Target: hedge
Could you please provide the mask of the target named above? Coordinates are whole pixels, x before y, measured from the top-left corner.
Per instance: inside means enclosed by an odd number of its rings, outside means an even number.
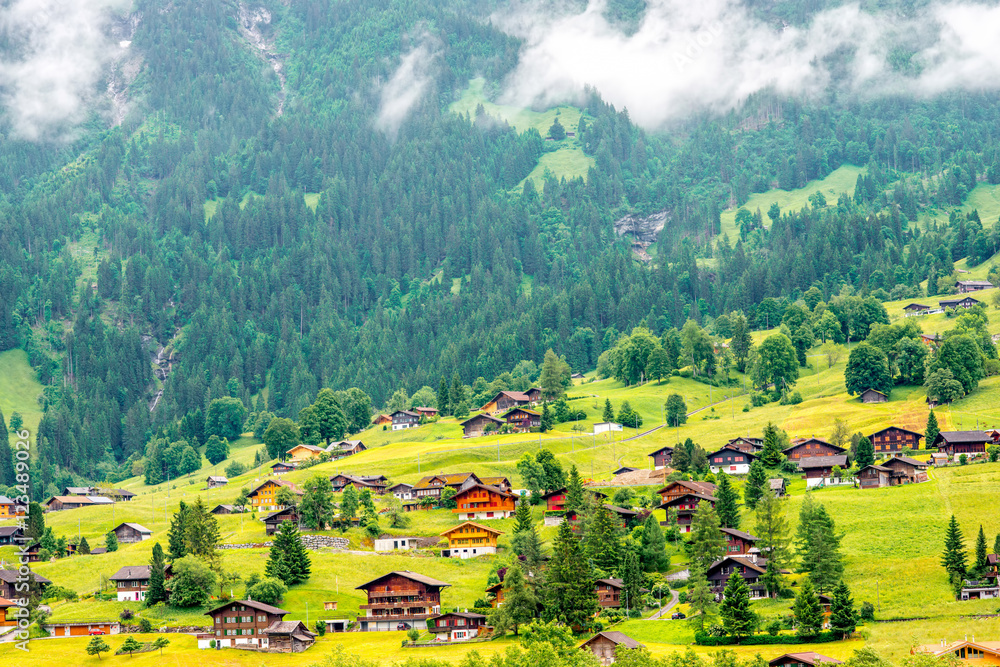
[[[822,632],[812,638],[805,638],[794,635],[778,635],[760,634],[738,639],[734,637],[714,637],[704,632],[695,633],[695,643],[702,646],[755,645],[772,645],[822,643],[837,641],[842,637],[840,633],[830,631]]]

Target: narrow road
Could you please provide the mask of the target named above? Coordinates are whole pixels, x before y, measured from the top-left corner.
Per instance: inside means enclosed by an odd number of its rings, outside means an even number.
[[[663,615],[667,613],[678,603],[679,597],[679,593],[674,590],[670,590],[672,597],[670,602],[648,618],[647,620],[662,620]]]

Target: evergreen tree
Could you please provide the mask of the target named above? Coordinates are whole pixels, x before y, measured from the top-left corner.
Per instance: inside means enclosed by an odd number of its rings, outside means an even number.
[[[326,528],[327,524],[332,523],[334,516],[334,506],[332,485],[329,476],[318,474],[309,479],[304,486],[304,494],[300,506],[302,519],[305,524],[315,530],[322,530]]]
[[[453,413],[461,403],[465,401],[465,395],[464,386],[458,373],[456,371],[453,376],[449,393],[449,405]]]
[[[589,627],[598,609],[597,598],[593,579],[579,540],[574,534],[567,522],[563,522],[559,527],[556,539],[553,544],[553,554],[546,570],[545,590],[546,598],[542,613],[543,620],[548,621],[556,620],[572,628],[583,630]]]
[[[654,572],[666,570],[669,566],[670,559],[665,550],[665,540],[662,529],[654,514],[650,513],[647,517],[643,526],[641,546],[642,564],[644,570],[648,572]]]
[[[181,558],[187,555],[186,540],[186,520],[188,508],[184,501],[180,501],[178,509],[173,515],[168,533],[168,544],[167,553],[168,559],[172,562]]]
[[[777,428],[773,423],[769,422],[763,429],[763,447],[758,457],[766,468],[774,468],[781,464],[782,458],[781,440]]]
[[[756,620],[754,612],[750,609],[750,590],[745,580],[739,573],[734,571],[730,576],[724,591],[724,596],[719,608],[719,614],[723,627],[727,634],[739,640],[752,634]]]
[[[87,655],[97,655],[100,661],[100,654],[104,652],[108,652],[112,649],[101,636],[92,636],[86,648]]]
[[[518,557],[524,559],[524,563],[530,572],[537,572],[542,560],[542,546],[537,531],[533,525],[527,530],[516,531],[511,538],[511,548]]]
[[[712,592],[703,567],[697,561],[692,561],[689,571],[688,588],[689,622],[695,627],[697,632],[703,632],[707,623],[715,616],[717,606],[714,593]]]
[[[692,519],[690,557],[691,561],[701,572],[706,573],[712,564],[723,556],[725,551],[725,542],[721,531],[719,518],[716,512],[707,501],[701,501]]]
[[[616,515],[602,505],[597,510],[592,522],[586,526],[583,542],[586,554],[593,566],[604,572],[603,576],[611,576],[618,569],[622,551],[622,541],[621,527]]]
[[[806,638],[814,637],[821,631],[823,623],[823,613],[818,599],[814,591],[811,581],[807,578],[803,580],[801,589],[796,597],[793,609],[793,613],[796,624],[796,630],[799,637]]]
[[[163,551],[158,541],[153,547],[152,554],[150,561],[150,577],[145,599],[146,606],[151,606],[159,602],[164,602],[168,600],[168,595],[165,585],[165,559]]]
[[[554,423],[554,419],[551,411],[548,402],[543,403],[543,408],[540,421],[540,429],[543,433],[551,430]]]
[[[868,438],[863,436],[858,441],[856,450],[855,463],[859,469],[874,464],[874,449],[872,443]]]
[[[133,635],[128,635],[119,650],[121,652],[127,652],[131,657],[134,652],[143,650],[143,647]]]
[[[214,567],[218,563],[220,558],[217,549],[220,539],[218,521],[205,504],[200,495],[192,505],[187,508],[184,523],[184,538],[185,554],[197,556]]]
[[[642,571],[640,567],[638,558],[633,550],[627,549],[620,569],[623,582],[623,589],[622,593],[625,597],[621,601],[627,609],[641,611],[643,606],[641,600],[641,591],[643,580]]]
[[[31,540],[39,540],[45,532],[45,523],[42,505],[36,502],[29,503],[28,515],[25,530],[25,536]]]
[[[274,537],[265,568],[265,573],[267,577],[278,579],[290,586],[303,582],[309,579],[311,572],[311,562],[308,556],[306,549],[302,543],[297,527],[293,521],[284,521]]]
[[[15,484],[16,480],[13,458],[13,453],[10,446],[8,431],[2,410],[0,410],[0,485],[7,486],[11,486]]]
[[[827,512],[824,506],[810,502],[808,495],[800,512],[800,523],[798,528],[799,550],[801,557],[801,571],[809,573],[811,582],[818,592],[825,593],[831,591],[840,582],[843,572],[842,557],[840,553],[840,537],[836,534],[834,521]]]
[[[568,514],[578,511],[584,506],[584,490],[581,477],[575,464],[571,466],[566,487],[566,495],[564,507]]]
[[[91,553],[91,548],[85,536],[82,536],[81,540],[77,550],[79,554],[83,555],[87,555]]]
[[[948,573],[952,582],[960,582],[965,577],[967,568],[967,555],[963,535],[955,517],[953,513],[950,519],[945,538],[945,550],[942,557],[942,564]]]
[[[993,553],[998,556],[1000,556],[1000,533],[998,533],[995,539],[993,549]]]
[[[982,525],[980,526],[975,548],[975,564],[974,569],[978,577],[986,572],[987,564],[987,544],[986,539]]]
[[[539,381],[542,394],[547,401],[554,401],[561,397],[565,392],[566,381],[570,375],[570,369],[565,360],[559,358],[552,349],[548,349],[544,355]]]
[[[606,397],[605,401],[602,416],[602,421],[606,423],[614,422],[614,411],[610,399]]]
[[[438,409],[441,415],[446,415],[450,414],[449,394],[448,383],[445,377],[442,375],[440,379],[437,396]]]
[[[119,549],[119,545],[116,534],[112,531],[109,531],[105,537],[105,548],[108,553],[115,552]]]
[[[518,563],[514,563],[507,569],[503,584],[503,607],[506,608],[509,621],[513,628],[515,636],[517,635],[519,626],[530,622],[534,619],[537,607],[537,600],[527,581]]]
[[[522,497],[516,504],[515,515],[515,522],[514,533],[532,530],[534,526],[530,505],[526,498]]]
[[[746,318],[741,314],[734,316],[732,323],[733,333],[730,343],[730,348],[733,354],[737,368],[741,373],[746,371],[748,361],[753,344]]]
[[[732,528],[739,528],[740,520],[740,511],[738,505],[739,495],[732,486],[729,476],[724,472],[720,472],[717,477],[717,486],[716,495],[717,499],[716,508],[720,523],[723,527]]]
[[[748,509],[755,510],[760,499],[765,493],[769,493],[768,484],[768,479],[763,465],[759,459],[755,459],[751,464],[744,488],[744,503]]]
[[[850,590],[842,580],[834,590],[832,599],[830,623],[832,629],[846,639],[855,631],[858,621],[857,613],[854,607],[854,602],[850,595]]]
[[[939,427],[938,422],[933,410],[932,409],[929,413],[925,430],[925,447],[929,447],[932,446],[939,432]]]

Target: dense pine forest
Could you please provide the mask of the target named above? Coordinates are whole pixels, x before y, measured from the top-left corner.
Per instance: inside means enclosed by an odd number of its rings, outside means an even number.
[[[74,130],[28,141],[8,129],[0,142],[0,351],[23,347],[45,388],[37,464],[44,488],[68,479],[124,475],[152,441],[221,397],[237,398],[247,409],[295,419],[323,387],[361,389],[381,406],[401,387],[409,392],[457,375],[463,383],[493,378],[552,349],[575,370],[590,370],[622,334],[643,323],[656,337],[691,320],[703,326],[740,312],[753,328],[773,327],[790,304],[814,287],[825,302],[839,294],[902,298],[945,292],[957,259],[975,265],[991,257],[1000,245],[996,221],[955,213],[945,222],[917,225],[921,210],[961,204],[978,182],[1000,183],[1000,98],[993,92],[953,92],[926,99],[890,96],[861,98],[834,92],[820,99],[798,99],[765,90],[728,113],[703,113],[661,128],[643,129],[593,89],[579,103],[584,119],[572,130],[594,164],[585,178],[524,180],[551,146],[539,131],[517,131],[484,111],[462,116],[447,110],[473,77],[483,77],[496,89],[517,64],[520,43],[489,20],[500,4],[491,0],[266,0],[250,7],[268,20],[250,21],[243,3],[137,0],[129,51],[142,59],[122,122],[113,123],[97,109]],[[796,189],[846,164],[866,167],[853,196],[789,211],[740,209],[736,236],[721,236],[720,212],[774,187]],[[406,55],[426,53],[427,86],[404,118],[386,121],[384,87]],[[615,235],[615,219],[663,212],[667,216],[649,263],[634,258],[630,238]],[[809,20],[808,3],[748,3],[772,22]],[[612,18],[626,25],[641,19],[643,2],[609,2]],[[164,347],[174,356],[165,378],[155,375],[151,360]],[[248,35],[271,45],[264,53]]]

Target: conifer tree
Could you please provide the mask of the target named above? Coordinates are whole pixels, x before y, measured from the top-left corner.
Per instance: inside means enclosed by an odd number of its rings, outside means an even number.
[[[266,576],[278,579],[291,586],[308,580],[311,573],[311,562],[299,534],[297,527],[293,521],[284,521],[274,537],[265,568]]]
[[[540,429],[542,433],[547,432],[552,429],[554,423],[554,419],[551,411],[548,402],[544,402],[540,422]]]
[[[978,577],[985,572],[987,567],[987,544],[982,524],[980,526],[975,548],[975,564],[974,569]]]
[[[516,563],[507,568],[503,584],[503,606],[507,611],[507,615],[516,637],[520,625],[528,623],[534,619],[537,608],[537,601],[519,565]]]
[[[119,650],[121,652],[127,652],[131,657],[134,652],[142,650],[143,645],[138,642],[133,635],[128,635]]]
[[[863,435],[859,440],[856,448],[855,463],[859,469],[874,464],[874,449],[870,440]]]
[[[526,497],[522,497],[517,501],[515,512],[515,522],[514,533],[532,530],[534,525],[530,505]]]
[[[832,601],[830,623],[832,629],[841,634],[844,640],[855,631],[858,621],[857,613],[854,607],[854,602],[850,595],[850,591],[845,582],[841,581],[834,591]]]
[[[105,548],[108,553],[116,552],[119,548],[119,544],[116,535],[114,531],[109,531],[105,537]]]
[[[0,410],[0,484],[7,486],[14,485],[16,481],[13,457],[13,453],[10,446],[9,439],[8,430],[2,410]]]
[[[91,548],[85,536],[83,536],[78,547],[78,552],[82,555],[87,555],[91,553]]]
[[[960,582],[965,576],[967,568],[967,555],[963,535],[954,514],[950,519],[945,538],[945,549],[942,559],[942,564],[948,573],[951,580]]]
[[[449,400],[449,392],[448,383],[445,377],[442,375],[440,379],[437,395],[438,409],[441,415],[448,415],[450,407]]]
[[[724,591],[724,597],[719,607],[719,614],[723,627],[728,635],[735,637],[739,640],[752,634],[756,616],[750,607],[750,591],[745,580],[739,573],[734,571],[730,576]]]
[[[186,540],[186,520],[188,508],[184,501],[180,501],[178,509],[173,515],[168,533],[168,542],[167,553],[168,559],[172,562],[181,558],[187,555]]]
[[[184,523],[184,537],[185,553],[197,556],[215,568],[220,558],[217,549],[220,538],[218,523],[216,517],[211,514],[200,495],[193,504],[187,508]]]
[[[465,399],[465,395],[464,386],[457,371],[453,375],[453,376],[449,393],[449,405],[453,413],[457,408]]]
[[[641,546],[642,566],[645,571],[650,572],[663,571],[669,567],[670,559],[665,550],[665,540],[662,529],[655,516],[651,513],[646,519],[643,526]]]
[[[843,570],[842,557],[840,553],[840,537],[836,534],[834,521],[827,512],[824,506],[812,503],[808,495],[800,511],[799,538],[799,553],[801,557],[800,571],[809,573],[811,581],[817,591],[821,593],[832,591],[842,578]]]
[[[168,598],[168,594],[165,586],[165,558],[162,548],[158,542],[153,546],[152,555],[150,561],[150,577],[145,599],[146,606],[151,606],[161,601],[165,602]]]
[[[610,399],[606,398],[603,410],[602,417],[602,421],[606,423],[614,422],[614,411]]]
[[[87,655],[97,655],[100,661],[100,654],[104,652],[108,652],[112,649],[101,636],[92,636],[86,648]]]
[[[751,463],[744,489],[744,503],[748,509],[755,510],[758,502],[767,490],[767,476],[763,465],[758,458]]]
[[[623,589],[622,593],[625,598],[620,601],[630,610],[641,610],[643,606],[641,600],[641,592],[643,579],[638,557],[633,550],[627,548],[621,568],[621,577],[623,581]]]
[[[793,611],[798,637],[809,638],[816,636],[821,631],[823,623],[823,616],[821,607],[810,580],[808,578],[803,580],[802,586],[795,600]]]
[[[560,524],[553,546],[553,554],[546,571],[545,591],[546,595],[546,603],[543,607],[542,618],[546,621],[556,620],[576,629],[583,630],[589,627],[598,608],[596,592],[590,569],[583,552],[580,541],[574,534],[567,521]]]
[[[584,506],[584,490],[581,477],[575,464],[571,468],[569,474],[566,487],[566,495],[564,507],[568,514],[578,511]]]
[[[45,523],[43,509],[40,503],[32,501],[29,505],[28,516],[25,531],[25,536],[33,540],[37,540],[41,538],[45,531]]]
[[[717,499],[716,508],[720,523],[723,527],[732,528],[739,528],[740,522],[740,511],[738,507],[738,494],[732,486],[729,476],[724,472],[720,472],[717,477],[717,486],[716,495]]]
[[[618,569],[621,557],[622,545],[621,527],[616,515],[602,505],[598,508],[592,521],[586,528],[583,541],[587,556],[595,567],[603,571],[606,576],[610,576]]]
[[[542,559],[542,546],[536,529],[533,525],[527,530],[515,531],[511,538],[511,548],[519,557],[523,558],[526,566],[530,572],[537,572]]]
[[[698,569],[706,574],[710,566],[724,555],[724,540],[720,528],[719,518],[716,512],[707,501],[701,501],[692,519],[690,556],[692,564],[697,564]]]
[[[937,436],[940,431],[937,419],[933,410],[932,409],[929,413],[925,430],[925,447],[932,446]]]
[[[780,465],[782,456],[780,436],[779,437],[778,429],[773,423],[769,422],[763,429],[763,447],[758,457],[766,468],[773,468]]]
[[[698,562],[692,560],[688,585],[689,623],[699,632],[703,632],[706,624],[710,622],[715,615],[717,607],[714,594],[709,586],[705,570]]]
[[[995,539],[993,549],[993,554],[1000,556],[1000,533],[998,533]]]

